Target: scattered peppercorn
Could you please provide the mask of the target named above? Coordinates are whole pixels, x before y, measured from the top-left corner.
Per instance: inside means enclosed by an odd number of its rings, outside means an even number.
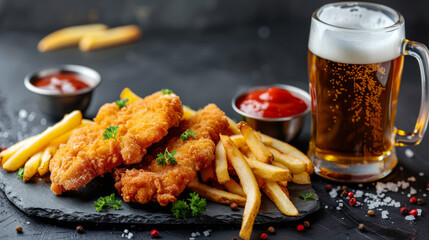
[[[152,230],[151,231],[151,238],[157,238],[159,235],[159,231],[154,229]]]
[[[21,225],[17,225],[19,226],[16,226],[16,230],[18,233],[22,233],[23,231],[23,229]]]
[[[354,193],[352,192],[348,192],[347,196],[350,198],[353,198],[354,197]]]
[[[268,235],[266,233],[262,233],[260,237],[261,240],[264,240],[268,238]]]
[[[423,205],[424,203],[424,199],[422,198],[418,198],[417,201],[418,206],[419,205]]]
[[[370,216],[374,216],[374,214],[375,214],[373,210],[368,210],[368,215]]]
[[[333,188],[334,187],[330,184],[326,184],[325,186],[325,190],[327,191],[331,191]]]
[[[304,225],[301,224],[297,226],[296,229],[298,231],[304,231]]]
[[[269,227],[268,227],[267,231],[271,234],[275,233],[275,228],[271,226]]]
[[[76,227],[76,232],[81,233],[85,232],[84,231],[83,227],[79,225],[79,226]]]
[[[235,203],[231,203],[230,206],[231,210],[236,211],[238,210],[238,205]]]
[[[350,198],[349,203],[352,207],[353,206],[356,204],[356,199],[354,198]]]
[[[410,212],[410,215],[415,216],[413,217],[417,216],[418,212],[416,209],[412,209]]]
[[[348,187],[344,185],[343,187],[342,185],[342,189],[341,187],[342,191],[348,192]]]
[[[400,210],[400,213],[403,215],[407,215],[408,213],[408,209],[406,207],[402,207]]]
[[[358,225],[360,226],[358,227],[360,231],[364,231],[365,229],[364,223],[363,225],[362,223]]]
[[[308,221],[304,221],[303,224],[305,228],[311,227],[310,226],[310,222]]]
[[[411,204],[415,204],[417,200],[416,201],[416,197],[411,197],[409,201],[410,201]]]
[[[343,191],[342,194],[342,196],[346,197],[348,194],[348,192],[347,191]]]

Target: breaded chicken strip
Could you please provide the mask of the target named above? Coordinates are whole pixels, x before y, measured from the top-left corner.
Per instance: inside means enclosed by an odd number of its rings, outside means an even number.
[[[85,185],[97,176],[103,175],[118,166],[132,164],[140,162],[147,151],[146,148],[159,141],[167,134],[170,128],[178,125],[183,113],[182,105],[178,96],[174,94],[164,94],[157,92],[143,99],[134,102],[126,107],[120,108],[114,103],[106,104],[101,107],[95,119],[95,124],[74,131],[67,144],[61,145],[50,163],[51,179],[52,183],[51,190],[58,195],[67,190],[76,190]],[[112,139],[104,140],[102,135],[106,129],[111,126],[119,126],[118,133],[116,139]]]
[[[228,127],[228,123],[224,113],[215,104],[211,104],[198,112],[188,120],[183,120],[178,128],[173,128],[167,136],[161,142],[156,144],[149,149],[149,153],[137,168],[129,169],[122,168],[115,171],[115,178],[116,182],[115,186],[126,202],[133,201],[133,202],[146,203],[150,201],[158,201],[161,206],[165,206],[170,202],[175,202],[178,195],[185,189],[186,185],[194,179],[197,171],[210,165],[214,159],[215,145],[219,140],[219,133]],[[165,166],[159,165],[156,160],[157,154],[164,153],[166,148],[170,152],[177,151],[174,156],[178,164],[173,166],[169,164]],[[190,136],[184,142],[180,138],[181,134],[188,129],[192,130],[196,134],[197,139]]]

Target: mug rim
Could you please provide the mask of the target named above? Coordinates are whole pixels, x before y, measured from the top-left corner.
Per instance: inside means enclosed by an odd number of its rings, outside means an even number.
[[[329,3],[324,5],[318,8],[314,11],[312,15],[312,19],[318,22],[327,26],[341,30],[347,31],[362,32],[383,32],[392,31],[397,29],[401,27],[404,23],[404,19],[401,13],[394,9],[382,4],[368,2],[352,1],[344,1],[340,2]],[[323,10],[330,6],[370,6],[379,8],[381,10],[386,11],[394,15],[396,15],[397,19],[395,23],[391,25],[384,27],[372,29],[353,28],[349,27],[345,27],[332,24],[324,21],[319,18],[319,13]]]

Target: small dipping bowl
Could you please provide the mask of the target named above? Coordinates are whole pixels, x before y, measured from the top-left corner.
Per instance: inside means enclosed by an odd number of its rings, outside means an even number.
[[[232,107],[237,113],[241,115],[242,119],[248,123],[252,128],[263,133],[271,136],[278,139],[282,139],[289,142],[296,138],[299,134],[302,129],[304,121],[305,115],[310,111],[311,107],[311,99],[309,94],[305,91],[299,88],[288,85],[280,84],[269,86],[264,86],[252,88],[245,91],[239,92],[232,100]],[[256,90],[264,90],[271,87],[276,87],[287,90],[293,95],[303,100],[307,104],[307,109],[299,114],[287,117],[277,118],[270,118],[255,116],[245,112],[241,111],[237,105],[240,100],[250,93]]]
[[[25,77],[24,81],[25,87],[36,95],[36,100],[41,111],[54,118],[61,118],[66,114],[71,112],[74,110],[80,110],[83,114],[91,101],[93,90],[101,83],[101,78],[98,72],[87,67],[76,65],[62,65],[62,66],[39,70],[31,73]],[[34,82],[42,78],[58,74],[61,73],[70,73],[78,75],[89,87],[84,88],[70,93],[62,93],[34,86]]]

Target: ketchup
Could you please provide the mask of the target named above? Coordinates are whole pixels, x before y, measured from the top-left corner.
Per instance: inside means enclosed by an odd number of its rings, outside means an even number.
[[[37,79],[33,83],[33,85],[40,88],[57,92],[62,93],[72,93],[85,88],[88,88],[89,86],[78,74],[67,72],[62,72],[57,74]]]
[[[251,115],[260,117],[273,118],[278,118],[289,117],[304,112],[308,107],[305,101],[295,96],[288,91],[280,88],[275,87],[271,87],[265,90],[255,90],[240,98],[237,100],[236,104],[240,110]]]

